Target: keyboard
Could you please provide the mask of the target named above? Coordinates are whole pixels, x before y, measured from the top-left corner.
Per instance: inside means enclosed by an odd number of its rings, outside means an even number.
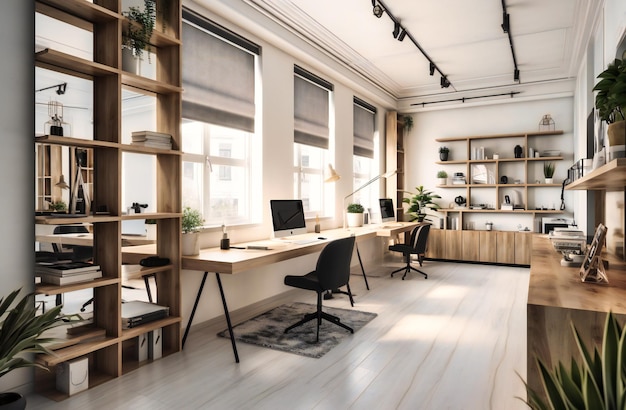
[[[317,242],[320,240],[316,238],[308,238],[306,239],[294,240],[293,242],[294,244],[303,245],[312,243]]]
[[[403,225],[401,224],[386,224],[388,225],[384,225],[380,228],[385,229],[389,229],[403,227]]]

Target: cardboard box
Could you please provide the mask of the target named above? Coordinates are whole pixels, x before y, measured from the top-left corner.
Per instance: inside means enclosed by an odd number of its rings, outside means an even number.
[[[162,358],[162,328],[159,328],[149,332],[149,349],[148,354],[150,359],[154,360]]]
[[[149,340],[148,333],[144,333],[138,336],[137,345],[137,354],[138,362],[142,362],[148,360],[148,354],[150,341]]]
[[[88,358],[84,357],[60,363],[56,367],[56,389],[70,396],[88,389],[88,375],[89,369]]]

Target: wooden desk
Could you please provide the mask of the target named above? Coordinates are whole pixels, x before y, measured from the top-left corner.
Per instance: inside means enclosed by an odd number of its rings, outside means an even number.
[[[600,348],[607,313],[611,310],[622,325],[626,319],[626,265],[624,261],[604,255],[611,265],[607,272],[609,285],[582,283],[579,274],[579,267],[564,267],[560,266],[561,254],[556,252],[546,235],[534,235],[533,239],[527,310],[527,382],[531,388],[543,395],[543,388],[535,359],[539,358],[550,368],[554,368],[561,360],[568,369],[572,357],[579,358],[578,348],[573,337],[571,324],[575,325],[589,349],[593,352],[593,344]]]
[[[60,234],[36,235],[35,240],[39,242],[50,243],[57,243],[63,245],[93,246],[93,233],[71,233],[69,234]],[[122,246],[131,246],[151,244],[155,243],[155,240],[147,238],[143,236],[122,235]]]
[[[217,247],[201,249],[198,256],[182,256],[182,268],[204,272],[183,338],[182,343],[183,348],[187,337],[209,272],[214,272],[219,288],[232,346],[236,362],[239,362],[238,354],[230,316],[221,281],[220,274],[235,274],[255,268],[306,255],[321,251],[331,241],[352,235],[356,235],[356,243],[380,236],[391,236],[410,231],[419,223],[409,222],[398,222],[390,228],[381,228],[390,225],[368,225],[358,228],[325,230],[321,233],[310,233],[282,240],[269,240],[231,244],[234,247],[245,247],[249,245],[258,245],[267,246],[271,249],[263,250],[241,249],[232,248],[228,250],[222,250]],[[122,248],[124,263],[137,263],[144,257],[156,254],[155,245],[145,245]],[[291,242],[295,240],[322,237],[327,239],[301,245]],[[369,288],[357,245],[357,254],[366,284],[367,290]]]

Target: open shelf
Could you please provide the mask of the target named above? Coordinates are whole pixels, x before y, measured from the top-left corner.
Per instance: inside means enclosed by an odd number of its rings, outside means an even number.
[[[622,191],[626,186],[626,158],[618,158],[594,170],[590,173],[565,186],[565,189],[570,190],[595,190],[618,191]]]

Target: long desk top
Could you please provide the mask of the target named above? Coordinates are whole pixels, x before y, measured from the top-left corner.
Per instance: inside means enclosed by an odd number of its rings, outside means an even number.
[[[357,228],[325,230],[321,233],[309,233],[290,238],[239,243],[230,246],[245,247],[251,245],[266,246],[270,249],[236,249],[222,250],[218,247],[201,249],[199,255],[182,257],[182,269],[217,272],[225,274],[236,274],[254,268],[306,255],[320,251],[327,243],[333,240],[355,235],[357,242],[379,236],[388,237],[412,230],[419,223],[413,222],[399,222],[394,224],[380,225],[369,225]],[[123,261],[129,263],[136,263],[144,257],[155,254],[155,245],[150,245],[123,247]],[[306,244],[299,244],[292,242],[302,239],[319,237],[327,238]]]
[[[594,284],[581,282],[579,274],[579,267],[564,267],[560,265],[561,254],[555,251],[547,235],[534,235],[533,240],[533,248],[530,275],[528,299],[528,304],[532,305],[604,312],[612,311],[619,314],[626,314],[626,262],[607,255],[602,254],[609,262],[607,273],[609,284]]]

